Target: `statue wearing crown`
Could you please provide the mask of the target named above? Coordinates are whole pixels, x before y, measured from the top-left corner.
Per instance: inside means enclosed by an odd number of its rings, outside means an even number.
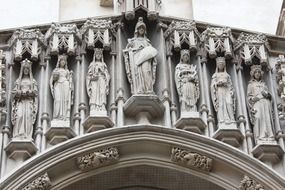
[[[33,128],[36,118],[38,107],[38,94],[37,81],[33,78],[32,69],[32,62],[26,59],[21,62],[21,68],[19,76],[15,83],[15,86],[12,92],[13,96],[12,109],[12,118],[11,116],[13,127],[13,139],[18,139],[22,140],[26,139],[28,140],[32,140]]]
[[[128,80],[131,85],[131,91],[133,95],[140,94],[154,94],[153,90],[153,86],[155,82],[156,65],[157,63],[156,59],[157,51],[151,44],[149,39],[147,39],[146,34],[146,26],[143,20],[140,16],[136,25],[134,34],[134,38],[128,39],[128,43],[125,50],[124,49],[125,66]]]
[[[56,67],[53,71],[50,80],[50,86],[52,95],[54,99],[53,110],[53,120],[57,120],[65,121],[69,122],[71,107],[71,106],[73,102],[73,86],[72,75],[72,71],[69,71],[68,67],[67,66],[67,56],[65,55],[59,55],[58,60]]]
[[[232,81],[229,74],[227,73],[226,68],[226,61],[224,57],[217,57],[216,60],[216,70],[212,77],[211,86],[211,94],[212,100],[217,116],[218,124],[219,128],[229,128],[232,124],[232,126],[236,126],[235,122],[236,123],[234,115],[235,111],[235,99]]]

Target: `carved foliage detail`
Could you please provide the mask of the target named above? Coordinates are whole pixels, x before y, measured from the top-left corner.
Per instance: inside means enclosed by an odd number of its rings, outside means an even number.
[[[47,173],[45,173],[45,174],[37,178],[22,189],[23,190],[45,190],[49,189],[50,185],[51,187],[51,182]]]
[[[240,190],[265,190],[265,189],[262,185],[258,183],[253,179],[247,176],[243,176],[245,177],[242,179],[238,188]]]
[[[99,167],[101,166],[117,160],[119,159],[119,153],[117,148],[113,147],[109,148],[97,151],[81,156],[77,158],[77,163],[78,167],[82,170],[86,170]]]
[[[212,159],[194,152],[190,152],[176,147],[172,149],[171,158],[172,161],[188,167],[195,168],[207,171],[210,171],[212,167],[212,163],[213,161]]]
[[[207,52],[208,53],[210,58],[215,58],[217,55],[217,53],[223,53],[226,58],[231,58],[233,53],[232,54],[232,49],[233,37],[231,31],[231,29],[227,27],[222,28],[220,27],[209,27],[202,33],[201,40],[203,41],[204,47]]]
[[[47,46],[45,45],[44,36],[39,29],[31,29],[27,30],[23,29],[17,29],[13,34],[9,42],[10,47],[13,48],[13,52],[15,59],[15,60],[19,61],[23,59],[22,58],[23,54],[27,53],[31,55],[31,59],[33,60],[37,60],[38,59],[43,47]]]

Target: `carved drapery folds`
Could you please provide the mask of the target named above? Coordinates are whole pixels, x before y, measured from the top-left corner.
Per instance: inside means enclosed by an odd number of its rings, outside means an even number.
[[[211,84],[211,95],[214,107],[217,114],[218,126],[220,128],[236,128],[236,123],[234,115],[235,115],[235,99],[232,81],[229,74],[227,73],[226,68],[226,61],[224,57],[217,57],[216,60],[216,72],[213,74]]]
[[[14,57],[16,61],[21,61],[23,57],[24,54],[27,53],[29,54],[31,59],[35,61],[38,60],[40,55],[42,51],[46,46],[44,38],[44,36],[39,29],[33,29],[27,30],[23,29],[19,29],[14,32],[14,33],[9,41],[9,45],[13,50]]]
[[[87,19],[87,20],[82,27],[81,26],[80,32],[82,35],[82,36],[87,48],[90,49],[99,48],[103,48],[106,50],[110,50],[111,47],[112,37],[111,33],[112,34],[111,30],[113,29],[112,21],[111,20],[101,19]],[[98,43],[102,44],[102,47],[98,46],[95,45]]]
[[[0,115],[0,120],[2,120],[2,114],[6,114],[7,110],[6,105],[6,82],[5,61],[5,53],[4,55],[3,50],[0,50],[0,111],[1,117]]]
[[[190,112],[197,112],[197,107],[196,105],[200,95],[199,86],[198,74],[197,73],[196,66],[190,63],[190,52],[187,50],[181,50],[181,56],[180,61],[177,65],[175,71],[175,77],[176,87],[178,92],[180,105],[181,105],[181,113]]]
[[[141,9],[142,9],[147,12],[147,16],[149,20],[154,20],[156,19],[160,8],[161,2],[161,0],[121,0],[119,1],[121,12],[125,12],[125,18],[128,20],[132,20],[135,18],[135,14],[136,10]]]
[[[125,65],[128,80],[131,85],[131,90],[132,94],[154,94],[153,90],[153,86],[155,82],[156,76],[156,66],[157,62],[155,58],[158,52],[151,44],[149,39],[147,39],[146,34],[146,26],[144,22],[142,17],[140,17],[136,25],[134,34],[134,38],[128,39],[128,43],[124,51]]]
[[[78,165],[79,169],[84,170],[94,169],[95,168],[100,167],[106,164],[117,161],[119,158],[119,153],[117,148],[115,147],[110,147],[112,148],[108,148],[97,151],[81,156],[77,158],[77,167]]]
[[[107,116],[106,106],[107,102],[107,96],[109,93],[109,86],[110,76],[106,65],[103,59],[103,49],[94,48],[94,53],[93,60],[89,65],[87,74],[86,79],[86,83],[87,93],[89,97],[90,115],[102,115]]]
[[[172,161],[191,168],[194,168],[206,171],[211,171],[212,167],[213,160],[212,159],[194,152],[190,152],[179,148],[174,147],[173,149],[172,147],[171,158]]]
[[[279,55],[279,57],[277,61],[277,64],[275,65],[276,69],[276,73],[277,87],[278,94],[281,99],[281,101],[282,102],[278,103],[278,108],[280,112],[279,115],[280,119],[285,119],[284,117],[285,111],[285,60],[284,55]]]
[[[15,86],[12,92],[13,97],[11,118],[13,126],[13,138],[23,140],[25,139],[32,140],[33,128],[36,118],[38,107],[38,94],[37,81],[33,78],[32,67],[32,62],[26,59],[21,62],[21,68],[19,76],[15,83]]]
[[[37,178],[22,189],[23,190],[48,190],[51,186],[51,182],[47,173],[46,173],[41,176]]]
[[[241,33],[235,43],[234,47],[234,51],[237,51],[240,59],[240,61],[245,61],[243,62],[247,65],[257,64],[256,63],[254,58],[258,58],[258,60],[259,64],[263,65],[267,65],[268,63],[268,59],[267,50],[269,46],[266,36],[263,34],[255,34]]]
[[[273,125],[272,106],[271,99],[272,101],[272,96],[267,86],[263,80],[263,72],[260,65],[252,65],[250,73],[251,77],[248,85],[247,92],[247,101],[249,109],[251,123],[255,126],[253,128],[256,144],[259,144],[271,142],[275,142],[275,139]]]
[[[260,184],[253,179],[245,175],[243,179],[242,179],[238,188],[240,190],[266,190],[263,185]]]
[[[215,58],[218,56],[223,56],[226,58],[230,58],[233,56],[232,49],[233,37],[231,31],[231,29],[227,27],[222,28],[220,27],[209,27],[202,33],[201,37],[202,43],[203,41],[205,51],[207,52],[210,58]]]
[[[46,33],[45,36],[45,40],[48,41],[49,51],[48,53],[53,54],[59,54],[59,52],[63,52],[72,55],[76,53],[76,50],[79,43],[81,43],[81,36],[77,27],[75,24],[62,24],[52,23],[51,27],[49,29]]]
[[[199,33],[196,27],[196,25],[194,21],[172,21],[168,28],[165,32],[164,35],[165,39],[169,39],[167,41],[167,43],[169,54],[172,49],[176,51],[180,51],[182,47],[186,45],[191,51],[197,51],[199,45],[200,37]]]
[[[65,121],[69,123],[70,116],[71,110],[71,106],[73,103],[73,72],[68,69],[68,67],[67,56],[63,54],[58,57],[58,59],[56,67],[53,71],[50,80],[50,87],[52,95],[54,99],[53,114],[53,120],[60,120]]]

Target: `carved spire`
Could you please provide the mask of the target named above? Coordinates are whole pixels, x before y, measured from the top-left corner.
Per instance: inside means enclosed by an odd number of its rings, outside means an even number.
[[[12,47],[14,58],[16,61],[20,61],[24,59],[23,56],[27,52],[31,58],[31,59],[35,61],[39,59],[39,56],[42,51],[46,46],[44,39],[44,36],[39,29],[17,29],[13,34],[9,41],[9,45],[11,49]]]

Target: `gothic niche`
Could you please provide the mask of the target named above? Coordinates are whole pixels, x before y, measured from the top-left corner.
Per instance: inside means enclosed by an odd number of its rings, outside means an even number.
[[[200,94],[198,74],[197,73],[196,66],[190,62],[190,51],[183,49],[181,52],[180,62],[177,65],[175,69],[175,81],[178,94],[179,95],[180,109],[181,110],[180,119],[176,122],[175,127],[194,132],[201,134],[206,126],[200,117],[200,115],[197,109],[197,102],[199,98]]]
[[[164,108],[161,102],[154,92],[153,87],[156,77],[156,67],[157,63],[156,56],[158,52],[151,44],[150,40],[146,37],[147,29],[142,17],[139,17],[138,21],[135,27],[134,38],[128,39],[128,43],[125,50],[123,50],[126,71],[127,77],[131,87],[131,91],[132,97],[125,103],[124,110],[127,115],[131,116],[135,116],[140,113],[138,120],[143,123],[149,123],[150,116],[151,117],[161,116],[164,112]]]
[[[113,126],[114,124],[107,115],[106,105],[107,103],[107,97],[109,93],[109,89],[110,75],[106,64],[103,57],[103,49],[95,48],[94,51],[93,59],[88,68],[86,79],[86,85],[87,93],[89,97],[90,116],[84,121],[83,125],[88,132],[96,131],[102,129],[108,128]]]
[[[262,161],[276,162],[279,161],[284,153],[281,147],[277,143],[275,138],[273,117],[272,106],[272,95],[263,79],[263,73],[261,65],[252,65],[250,73],[251,78],[248,85],[247,90],[247,100],[250,118],[250,120],[253,126],[253,133],[256,145],[252,151],[253,155]]]
[[[47,131],[46,135],[48,140],[50,144],[57,144],[75,136],[74,132],[71,128],[72,125],[70,119],[71,112],[71,108],[73,104],[74,90],[73,75],[73,71],[68,70],[68,59],[67,55],[63,54],[62,55],[58,55],[58,57],[55,69],[52,71],[49,83],[51,92],[53,99],[53,105],[52,118],[50,127]]]
[[[26,59],[21,62],[21,68],[19,76],[15,83],[15,86],[12,92],[13,96],[12,109],[12,117],[11,115],[13,127],[13,139],[17,139],[21,140],[25,139],[32,140],[33,126],[35,122],[38,109],[38,94],[37,81],[33,78],[32,69],[32,62]]]
[[[22,162],[36,153],[37,149],[33,142],[33,132],[38,110],[38,90],[37,83],[33,76],[32,69],[32,62],[26,58],[25,60],[21,61],[21,67],[19,76],[15,83],[14,89],[12,91],[12,102],[11,119],[13,127],[13,132],[12,139],[9,143],[5,149],[9,157],[10,157],[20,162]]]
[[[74,89],[73,84],[73,72],[68,69],[67,62],[67,56],[65,55],[59,55],[56,67],[52,72],[52,74],[50,80],[50,87],[52,95],[54,99],[53,110],[53,119],[51,122],[51,127],[62,126],[66,127],[70,127],[70,116],[71,106],[73,103],[73,93]]]
[[[231,128],[236,129],[236,122],[234,117],[235,109],[235,100],[234,91],[231,79],[229,74],[227,73],[226,68],[226,61],[224,57],[217,57],[216,60],[216,70],[212,77],[211,86],[211,95],[214,107],[216,112],[217,112],[218,128],[221,129],[227,129]]]

